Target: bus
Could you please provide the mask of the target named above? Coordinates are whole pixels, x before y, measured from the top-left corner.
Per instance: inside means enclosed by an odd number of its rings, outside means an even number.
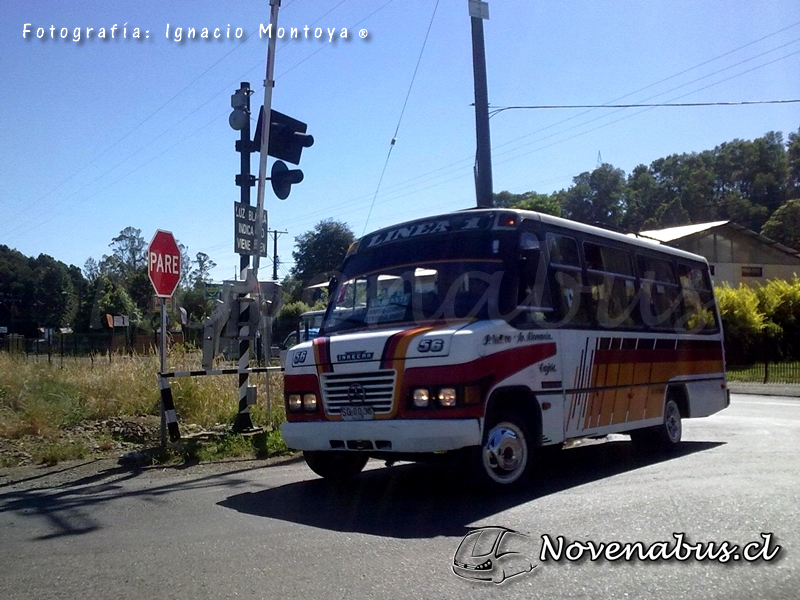
[[[287,420],[281,431],[288,447],[302,451],[309,467],[323,478],[342,479],[359,474],[369,458],[418,461],[446,454],[478,481],[500,489],[517,487],[530,480],[537,455],[572,440],[625,433],[638,445],[672,450],[681,442],[683,419],[709,416],[729,406],[723,351],[723,331],[705,258],[647,240],[531,211],[503,209],[471,209],[407,222],[367,234],[350,247],[338,276],[331,279],[329,305],[317,338],[291,348],[287,357],[284,388]]]

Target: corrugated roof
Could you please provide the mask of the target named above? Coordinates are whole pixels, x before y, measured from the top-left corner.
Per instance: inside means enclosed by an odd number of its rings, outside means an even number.
[[[667,243],[720,227],[725,226],[757,239],[760,242],[766,245],[771,246],[783,252],[796,258],[800,258],[800,252],[792,248],[788,247],[760,234],[731,221],[717,221],[712,222],[668,228],[660,230],[654,230],[639,232],[639,236],[658,241],[662,243]]]
[[[662,242],[669,242],[698,233],[728,224],[729,220],[681,226],[658,230],[642,231],[639,235],[653,239]]]

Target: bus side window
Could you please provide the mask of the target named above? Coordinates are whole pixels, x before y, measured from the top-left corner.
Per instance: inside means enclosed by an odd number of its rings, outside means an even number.
[[[562,314],[559,315],[562,322],[577,325],[587,325],[591,323],[590,303],[586,294],[584,284],[577,243],[574,238],[555,234],[547,233],[547,243],[550,260],[550,265],[551,280],[554,286],[554,293],[558,300]]]
[[[642,300],[640,306],[640,310],[643,321],[649,327],[656,329],[664,329],[673,330],[677,315],[680,311],[680,289],[673,264],[667,260],[655,258],[645,255],[637,254],[636,258],[638,270],[642,288]]]
[[[521,316],[522,323],[534,323],[553,322],[554,314],[547,279],[547,265],[537,236],[533,232],[523,231],[520,237],[520,253],[518,265],[519,276],[518,278],[517,307]]]
[[[682,306],[683,310],[677,325],[682,329],[696,333],[715,333],[718,329],[713,294],[707,268],[679,263],[678,268],[678,273],[681,289]]]
[[[605,328],[624,327],[634,327],[639,324],[639,316],[635,309],[637,299],[636,282],[629,252],[617,248],[588,242],[584,242],[584,249],[589,279],[589,285],[598,324]]]

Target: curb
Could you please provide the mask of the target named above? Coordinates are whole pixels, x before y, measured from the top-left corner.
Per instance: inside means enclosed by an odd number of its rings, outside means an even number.
[[[731,393],[738,394],[754,395],[775,396],[800,398],[800,385],[796,384],[768,384],[756,383],[728,382],[727,386]]]

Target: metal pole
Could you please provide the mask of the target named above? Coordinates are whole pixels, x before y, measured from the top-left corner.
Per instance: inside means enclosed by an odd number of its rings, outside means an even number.
[[[277,38],[277,28],[280,0],[270,0],[270,34],[268,44],[266,64],[266,72],[264,84],[264,120],[262,127],[260,145],[260,158],[257,194],[256,243],[257,250],[254,256],[253,270],[257,277],[260,260],[261,241],[267,242],[261,239],[262,232],[266,230],[264,210],[264,199],[271,117],[272,92],[274,87],[274,67]]]
[[[160,315],[161,325],[160,348],[160,374],[166,373],[167,367],[166,345],[167,341],[167,325],[166,298],[160,297]],[[160,439],[161,449],[166,448],[166,434],[167,430],[166,419],[166,415],[163,395],[160,395]]]
[[[488,19],[488,3],[468,0],[471,19],[473,59],[477,150],[476,155],[476,199],[478,208],[489,208],[493,206],[493,189],[491,155],[491,144],[489,122],[489,108],[483,26],[482,19]]]

